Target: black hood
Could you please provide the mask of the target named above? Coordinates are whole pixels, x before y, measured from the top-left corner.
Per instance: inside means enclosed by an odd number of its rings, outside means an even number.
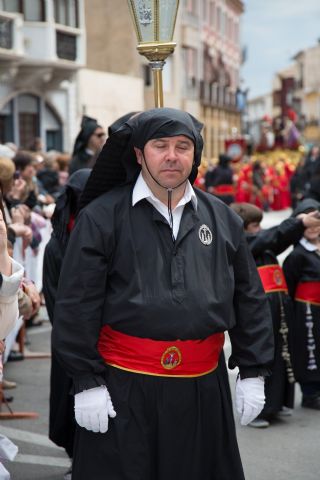
[[[293,217],[297,217],[299,214],[306,213],[317,210],[320,210],[320,203],[313,199],[309,198],[305,198],[305,199],[301,201],[295,209],[292,214]]]
[[[73,156],[74,155],[79,152],[84,150],[87,146],[90,137],[94,132],[97,128],[101,128],[96,119],[87,116],[83,116],[82,118],[81,125],[81,129],[75,141],[73,152]]]
[[[62,244],[66,243],[68,236],[67,228],[70,220],[71,214],[75,214],[77,212],[79,205],[79,200],[91,172],[90,168],[86,168],[75,171],[69,178],[61,193],[57,199],[55,210],[52,219],[53,234],[60,240]]]
[[[219,157],[219,165],[224,168],[227,168],[231,162],[231,157],[225,154],[220,154]]]
[[[108,136],[112,135],[115,132],[126,122],[133,116],[140,112],[130,112],[120,117],[111,124],[108,128]]]
[[[203,144],[201,133],[203,124],[190,114],[177,109],[167,108],[159,108],[140,113],[127,121],[109,137],[98,157],[80,201],[80,209],[97,197],[113,188],[122,184],[134,183],[142,167],[137,162],[134,147],[143,150],[146,143],[151,139],[184,135],[191,139],[194,144],[194,164],[189,179],[192,184],[196,178],[201,159]]]

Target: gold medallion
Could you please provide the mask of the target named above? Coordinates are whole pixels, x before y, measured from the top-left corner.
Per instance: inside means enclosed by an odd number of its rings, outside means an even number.
[[[182,359],[182,355],[180,351],[177,347],[173,346],[172,346],[168,348],[167,348],[163,354],[161,358],[161,364],[164,369],[170,370],[175,368],[179,365],[180,365]]]

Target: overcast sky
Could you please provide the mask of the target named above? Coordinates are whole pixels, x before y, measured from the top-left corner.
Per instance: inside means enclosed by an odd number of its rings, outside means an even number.
[[[247,47],[247,59],[242,68],[243,88],[249,87],[249,98],[264,94],[271,90],[273,74],[291,64],[291,57],[304,48],[316,45],[320,36],[320,0],[244,0],[245,10],[242,19],[242,45]]]

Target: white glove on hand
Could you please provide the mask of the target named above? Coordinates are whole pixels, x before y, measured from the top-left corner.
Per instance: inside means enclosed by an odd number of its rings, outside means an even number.
[[[105,386],[100,386],[95,388],[94,388],[75,394],[75,404],[74,408],[75,412],[75,418],[79,426],[83,427],[90,431],[103,433],[107,432],[109,417],[114,418],[116,415],[109,392]]]
[[[235,397],[236,409],[240,416],[240,421],[241,425],[246,425],[256,418],[262,410],[265,404],[264,381],[264,377],[246,378],[241,380],[239,376],[236,383],[236,393]]]

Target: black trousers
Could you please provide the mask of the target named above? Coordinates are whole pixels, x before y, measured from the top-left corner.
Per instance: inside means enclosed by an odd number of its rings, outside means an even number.
[[[224,358],[222,358],[216,371],[203,377],[191,378],[174,378],[158,377],[126,372],[109,366],[106,372],[107,385],[117,414],[116,419],[110,419],[109,430],[104,434],[90,432],[78,426],[76,430],[72,480],[187,480],[244,480],[244,476],[237,444],[230,391]]]

